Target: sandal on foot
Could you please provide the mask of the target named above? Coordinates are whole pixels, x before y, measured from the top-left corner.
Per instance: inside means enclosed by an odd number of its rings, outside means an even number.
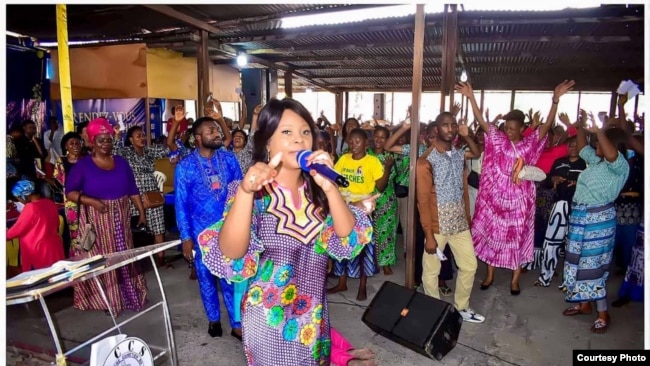
[[[598,334],[602,334],[606,332],[609,324],[608,320],[607,320],[599,318],[596,320],[591,328],[591,332]]]
[[[452,292],[451,288],[450,288],[447,286],[441,286],[443,287],[439,287],[440,294],[444,296],[451,296]]]
[[[534,283],[534,286],[537,287],[549,287],[549,285],[545,285],[542,281],[538,280],[537,279]]]
[[[563,315],[566,316],[585,315],[592,313],[590,312],[592,311],[587,312],[583,311],[580,304],[568,308],[563,311]]]

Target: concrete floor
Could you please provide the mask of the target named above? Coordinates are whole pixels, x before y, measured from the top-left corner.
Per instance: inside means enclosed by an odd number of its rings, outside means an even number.
[[[516,297],[509,295],[509,271],[498,270],[495,282],[489,290],[481,291],[478,287],[486,268],[480,263],[470,305],[488,319],[482,324],[463,323],[458,345],[440,362],[423,357],[370,331],[360,320],[364,309],[385,280],[402,283],[404,278],[404,261],[400,260],[392,276],[377,275],[368,280],[368,300],[360,303],[355,302],[358,281],[350,279],[347,292],[329,296],[331,323],[357,347],[369,347],[376,351],[378,364],[400,366],[427,365],[571,365],[572,349],[639,349],[643,347],[643,306],[639,303],[632,303],[622,308],[611,308],[612,323],[606,335],[594,335],[589,330],[595,316],[564,317],[561,313],[567,305],[555,282],[549,289],[532,287],[536,273],[522,274],[522,294]],[[161,273],[169,303],[180,365],[240,366],[245,364],[239,341],[228,335],[230,331],[227,321],[223,321],[225,337],[213,340],[207,333],[207,325],[199,295],[197,283],[188,279],[189,270],[182,258],[174,261],[175,269],[164,269]],[[47,300],[67,347],[71,347],[109,327],[112,323],[109,317],[98,311],[83,312],[72,309],[70,293],[56,296]],[[38,303],[7,307],[7,341],[43,347],[50,350],[54,348]],[[152,344],[165,344],[161,310],[156,309],[122,329],[127,334],[141,337]],[[147,275],[149,298],[152,303],[159,301],[160,296],[153,272],[149,271]],[[614,275],[608,287],[612,302],[622,280],[622,275]],[[86,350],[76,356],[84,358],[90,353]],[[452,280],[449,285],[455,287]]]

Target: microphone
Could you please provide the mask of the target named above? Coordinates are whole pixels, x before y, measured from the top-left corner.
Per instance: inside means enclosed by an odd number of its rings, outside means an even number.
[[[348,187],[349,183],[347,179],[326,165],[315,162],[308,166],[307,161],[308,157],[312,155],[313,152],[308,150],[303,150],[298,152],[296,157],[298,163],[302,170],[309,173],[312,169],[314,170],[339,186],[344,187]]]

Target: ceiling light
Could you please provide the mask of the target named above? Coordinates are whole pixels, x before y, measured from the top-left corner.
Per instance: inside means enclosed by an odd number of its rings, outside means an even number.
[[[247,65],[248,63],[248,56],[245,52],[241,52],[237,57],[237,62],[238,66],[243,67]]]
[[[460,77],[460,81],[463,82],[467,82],[468,78],[467,72],[464,70],[462,70]]]

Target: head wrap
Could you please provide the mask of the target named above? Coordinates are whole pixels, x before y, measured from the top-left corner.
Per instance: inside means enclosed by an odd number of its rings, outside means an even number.
[[[88,124],[87,128],[87,132],[91,145],[94,141],[96,136],[102,134],[106,134],[113,135],[113,128],[111,124],[104,118],[100,117],[93,120]]]
[[[26,197],[34,192],[35,188],[35,184],[32,182],[28,180],[21,180],[16,183],[12,189],[12,194],[13,196],[23,198],[21,199],[26,200]]]

